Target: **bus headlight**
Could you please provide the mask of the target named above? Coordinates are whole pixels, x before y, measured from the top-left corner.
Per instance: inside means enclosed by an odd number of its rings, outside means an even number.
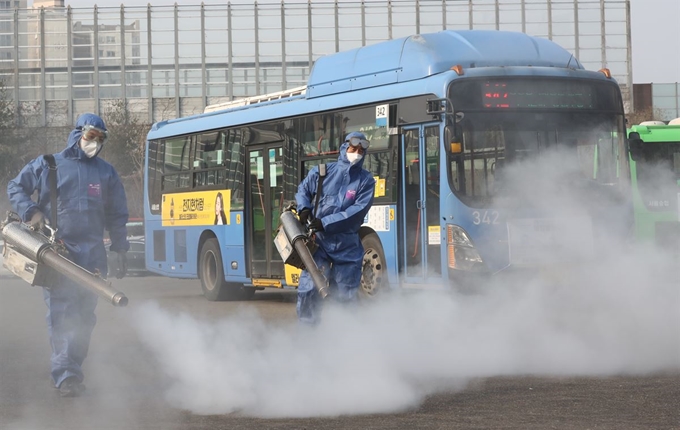
[[[466,232],[461,227],[451,224],[447,224],[447,246],[448,268],[471,271],[482,269],[483,261]]]

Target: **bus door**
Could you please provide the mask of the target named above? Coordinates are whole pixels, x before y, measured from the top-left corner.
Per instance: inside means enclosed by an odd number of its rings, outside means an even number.
[[[440,131],[439,124],[404,127],[401,139],[401,217],[401,244],[400,248],[402,265],[401,269],[406,283],[440,283],[442,270],[441,259],[442,234],[440,218],[440,180],[443,175],[440,171]]]
[[[284,204],[283,195],[283,150],[281,144],[252,147],[248,150],[249,169],[248,182],[249,195],[247,207],[248,215],[247,234],[246,238],[250,264],[250,276],[258,286],[256,279],[280,279],[284,277],[284,265],[276,249],[273,241],[279,221],[279,217]],[[263,286],[280,286],[277,280],[270,284],[264,283]]]

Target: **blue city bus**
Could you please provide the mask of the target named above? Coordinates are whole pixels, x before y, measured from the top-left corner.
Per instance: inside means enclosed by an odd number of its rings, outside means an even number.
[[[548,40],[513,32],[469,30],[414,35],[323,57],[316,61],[305,87],[208,107],[202,114],[155,123],[147,137],[145,167],[145,224],[147,269],[158,274],[178,278],[199,278],[208,300],[241,299],[264,287],[295,288],[300,271],[283,264],[273,243],[280,213],[294,197],[299,183],[314,165],[335,161],[345,134],[362,130],[372,142],[364,166],[376,177],[375,202],[360,232],[365,251],[361,295],[372,296],[389,287],[439,288],[461,282],[468,278],[545,264],[541,246],[553,239],[563,220],[552,219],[516,202],[508,207],[503,203],[501,172],[517,160],[538,155],[548,147],[560,147],[586,160],[585,178],[603,193],[618,197],[598,200],[586,209],[591,216],[572,242],[591,243],[600,223],[609,222],[608,216],[632,219],[632,206],[620,196],[629,194],[629,169],[626,145],[624,112],[620,89],[608,70],[588,71],[569,52]]]

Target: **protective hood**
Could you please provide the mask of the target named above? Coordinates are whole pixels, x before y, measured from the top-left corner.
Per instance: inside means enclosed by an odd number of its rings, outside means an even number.
[[[67,147],[63,154],[68,158],[89,159],[80,147],[80,142],[82,135],[82,128],[88,124],[103,130],[107,130],[104,122],[102,118],[92,113],[86,113],[79,116],[76,122],[75,128],[70,132],[67,142]],[[92,159],[96,158],[99,152],[103,149],[103,144],[102,146],[92,158]]]
[[[349,168],[353,169],[357,168],[361,169],[368,154],[368,149],[364,150],[363,157],[357,162],[352,166],[350,162],[347,157],[347,150],[349,146],[349,142],[344,142],[340,148],[340,153],[338,158],[338,162],[345,168]]]

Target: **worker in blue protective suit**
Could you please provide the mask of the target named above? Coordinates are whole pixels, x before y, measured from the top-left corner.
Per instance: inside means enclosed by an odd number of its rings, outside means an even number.
[[[307,224],[315,231],[316,242],[319,246],[313,257],[318,267],[329,281],[330,296],[339,302],[351,302],[356,300],[362,274],[362,266],[364,250],[358,232],[373,202],[375,181],[371,173],[362,168],[369,144],[364,134],[359,132],[351,132],[341,146],[338,162],[328,163],[317,210],[314,208],[319,178],[318,166],[313,168],[299,186],[296,196],[297,209],[302,223]],[[314,287],[313,280],[307,271],[303,269],[298,286],[297,315],[300,321],[306,323],[318,323],[320,309],[320,298]]]
[[[118,278],[122,278],[128,268],[125,254],[129,249],[126,227],[128,212],[124,188],[115,169],[107,162],[97,156],[105,144],[108,134],[104,121],[99,116],[88,113],[80,116],[68,138],[67,148],[54,155],[57,171],[57,238],[62,240],[68,251],[68,257],[78,265],[92,272],[107,274],[107,256],[103,240],[104,229],[108,229],[111,240],[111,251],[118,252]],[[84,391],[82,365],[87,355],[92,331],[96,323],[95,309],[98,295],[60,277],[53,285],[45,285],[43,289],[44,299],[48,307],[47,320],[52,350],[51,363],[51,375],[55,386],[61,395],[68,397],[78,396]],[[23,220],[36,230],[41,230],[46,224],[54,226],[55,220],[50,219],[52,212],[47,160],[42,156],[28,163],[8,185],[8,195],[14,209]],[[30,198],[37,191],[37,202]]]

